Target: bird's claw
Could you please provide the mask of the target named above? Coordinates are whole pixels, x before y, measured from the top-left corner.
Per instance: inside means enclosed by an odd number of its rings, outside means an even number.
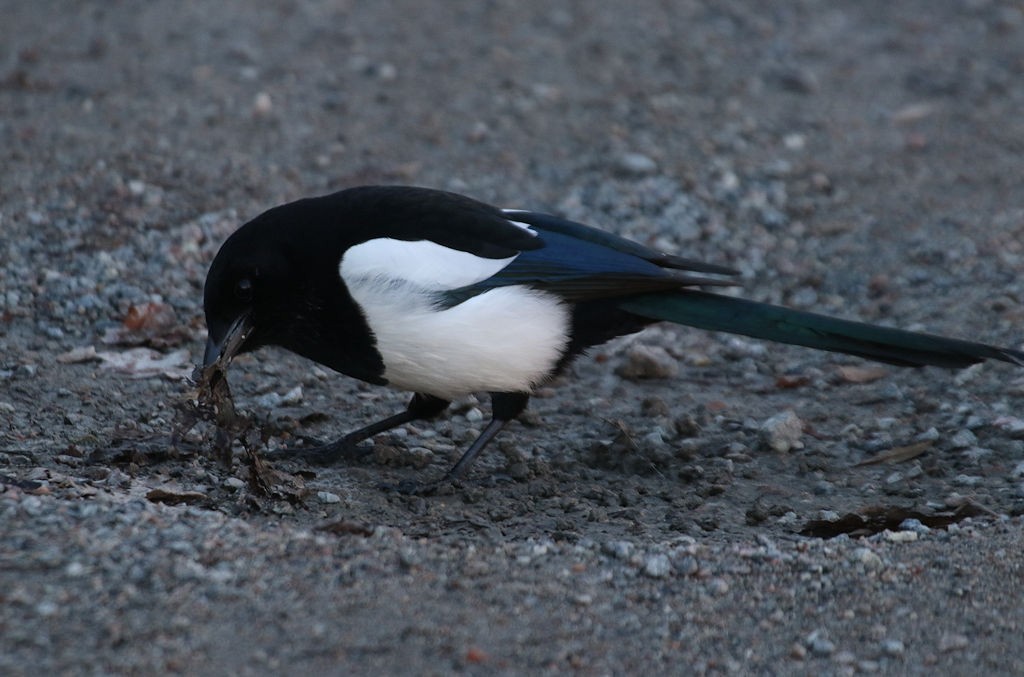
[[[373,453],[373,447],[360,446],[343,438],[334,442],[308,447],[291,447],[279,450],[279,454],[290,457],[303,459],[310,463],[317,465],[329,465],[343,459],[354,460],[361,459]]]

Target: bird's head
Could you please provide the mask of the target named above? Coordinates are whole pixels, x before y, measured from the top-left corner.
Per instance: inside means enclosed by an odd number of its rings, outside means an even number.
[[[276,230],[266,214],[244,225],[225,241],[211,265],[204,287],[204,306],[208,335],[203,366],[208,366],[219,360],[226,364],[236,355],[254,350],[265,345],[280,343],[296,310],[291,300],[301,296],[295,285],[307,277],[298,273],[301,263],[285,241],[277,242]]]

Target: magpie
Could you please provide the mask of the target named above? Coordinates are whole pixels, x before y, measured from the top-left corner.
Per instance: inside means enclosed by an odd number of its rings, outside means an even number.
[[[586,349],[661,321],[837,352],[901,366],[962,368],[991,358],[1024,366],[1024,351],[855,322],[714,293],[706,288],[730,284],[737,271],[727,267],[681,258],[592,227],[544,213],[500,209],[452,192],[409,186],[361,186],[272,208],[243,225],[224,242],[210,267],[203,293],[208,336],[203,365],[227,367],[234,355],[276,345],[353,378],[414,393],[406,409],[314,450],[323,458],[356,452],[357,443],[405,423],[439,416],[455,397],[477,392],[489,392],[493,413],[485,428],[443,478],[437,482],[405,485],[406,490],[423,493],[460,477],[501,429],[525,410],[531,394]]]

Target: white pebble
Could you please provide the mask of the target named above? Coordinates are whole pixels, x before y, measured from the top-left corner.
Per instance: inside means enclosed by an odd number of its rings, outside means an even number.
[[[903,655],[905,651],[905,647],[902,641],[894,639],[887,639],[882,642],[881,647],[883,653],[890,656],[898,656]]]
[[[863,564],[870,569],[875,569],[883,567],[883,560],[873,551],[869,548],[863,547],[854,551],[852,555],[852,559]]]
[[[956,633],[947,633],[942,636],[939,643],[939,651],[944,653],[954,651],[958,651],[967,648],[970,644],[970,640],[964,635]]]
[[[920,520],[913,518],[909,518],[902,521],[899,526],[900,531],[908,531],[915,532],[919,534],[926,534],[931,531],[929,527],[923,524]]]
[[[668,555],[661,553],[648,556],[645,560],[643,570],[644,574],[652,578],[664,578],[671,572],[671,565]]]
[[[302,402],[303,398],[303,390],[300,384],[290,390],[281,397],[280,404],[283,406],[293,406]]]
[[[1015,478],[1019,478],[1024,477],[1024,461],[1019,461],[1016,465],[1010,475]]]
[[[624,540],[608,541],[602,545],[602,550],[607,554],[622,560],[628,559],[634,551],[635,547],[632,542]]]
[[[235,477],[230,477],[225,480],[223,484],[226,488],[237,491],[243,489],[245,486],[245,481],[239,478]]]
[[[760,433],[763,441],[773,450],[780,453],[784,453],[794,449],[803,449],[802,439],[804,423],[792,410],[786,410],[767,419],[760,425]]]
[[[977,442],[977,438],[975,434],[969,430],[965,429],[959,431],[951,438],[950,443],[954,449],[966,449],[974,446]]]
[[[896,532],[885,530],[884,535],[885,539],[891,542],[900,543],[913,542],[919,539],[919,533],[915,531],[896,531]]]
[[[658,168],[657,163],[651,158],[643,154],[630,152],[620,155],[616,162],[616,169],[622,174],[638,176],[644,176],[654,174]]]
[[[258,116],[264,116],[269,114],[273,107],[272,99],[269,93],[265,92],[259,92],[254,99],[253,108],[253,113]]]
[[[809,634],[805,640],[806,647],[814,654],[820,656],[824,656],[831,655],[836,649],[835,643],[828,639],[824,630],[815,630]]]
[[[65,566],[65,573],[67,576],[76,578],[80,577],[86,573],[86,567],[80,562],[74,561]]]
[[[36,605],[36,611],[40,616],[47,617],[53,616],[58,612],[59,608],[57,604],[49,600],[45,600]]]

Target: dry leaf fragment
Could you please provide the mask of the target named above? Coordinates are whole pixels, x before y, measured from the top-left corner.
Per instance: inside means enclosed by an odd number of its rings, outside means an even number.
[[[778,389],[793,389],[805,386],[811,383],[811,378],[805,375],[782,375],[777,378],[775,384]]]
[[[355,535],[367,537],[372,536],[374,532],[373,528],[365,523],[357,521],[345,519],[325,524],[316,527],[316,530],[341,535]]]
[[[74,364],[92,361],[97,361],[101,360],[94,346],[90,345],[89,346],[77,347],[57,356],[56,361],[61,364]]]
[[[917,457],[926,452],[933,444],[934,440],[926,440],[909,445],[893,448],[855,464],[856,467],[886,463],[898,463],[907,461]]]
[[[157,376],[162,376],[175,380],[180,380],[188,378],[192,371],[190,351],[182,349],[166,354],[162,354],[150,348],[133,348],[120,352],[111,352],[107,351],[97,352],[96,356],[103,361],[102,367],[114,370],[134,378],[145,378]]]
[[[148,302],[130,307],[120,326],[107,330],[101,340],[107,345],[117,345],[167,347],[179,345],[193,338],[189,329],[179,321],[173,308],[169,304],[157,302]]]
[[[892,119],[896,124],[905,124],[919,121],[932,115],[936,109],[933,104],[926,102],[916,102],[907,105],[893,112]]]
[[[193,505],[205,503],[209,501],[209,497],[201,492],[193,491],[182,491],[160,488],[156,488],[151,490],[146,494],[146,498],[152,502],[173,505],[186,504]]]
[[[838,372],[842,380],[848,383],[860,384],[869,383],[883,378],[888,375],[888,370],[882,367],[870,366],[871,367],[857,366],[839,366]]]
[[[894,506],[869,506],[856,513],[848,513],[836,520],[813,520],[806,523],[800,535],[828,539],[844,534],[855,538],[869,536],[886,530],[899,531],[901,526],[906,520],[913,519],[932,529],[944,529],[951,524],[959,522],[969,517],[992,516],[992,512],[974,503],[965,503],[954,510],[926,513],[906,508]]]
[[[477,646],[471,646],[466,652],[465,657],[465,661],[470,664],[481,664],[487,662],[489,658],[489,654]]]

